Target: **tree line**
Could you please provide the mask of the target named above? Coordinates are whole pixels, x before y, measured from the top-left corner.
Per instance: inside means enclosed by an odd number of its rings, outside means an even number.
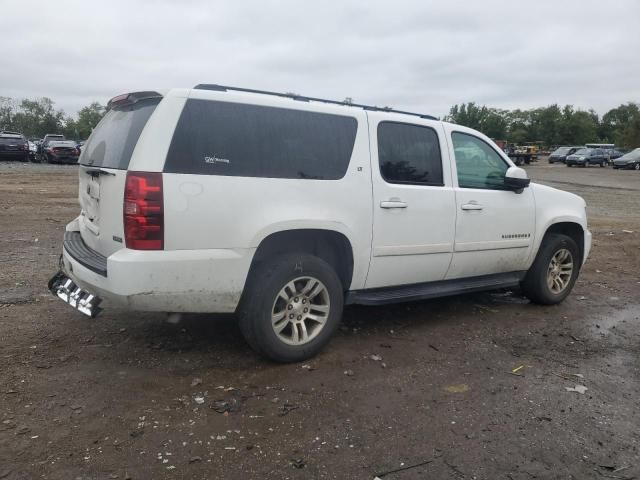
[[[593,110],[586,111],[575,108],[571,105],[560,106],[556,104],[528,110],[506,110],[477,105],[474,101],[469,103],[453,106],[444,120],[478,130],[493,139],[506,140],[511,143],[540,142],[545,146],[572,145],[583,145],[587,143],[615,143],[618,147],[631,148],[640,147],[640,104],[631,102],[619,106],[608,111],[601,117]]]
[[[582,145],[586,143],[614,143],[620,147],[633,148],[640,146],[640,104],[631,102],[619,106],[610,110],[601,117],[593,110],[583,111],[570,105],[560,106],[556,104],[528,110],[507,110],[482,106],[471,102],[453,106],[444,120],[476,129],[494,139],[506,140],[512,143],[541,142],[546,146],[567,145]],[[49,98],[15,100],[7,97],[0,97],[0,129],[20,132],[30,138],[41,138],[48,133],[63,133],[68,138],[80,140],[86,139],[105,113],[105,107],[98,102],[94,102],[78,111],[75,119],[56,108],[54,102]]]
[[[19,102],[9,97],[0,97],[0,129],[18,132],[29,138],[42,138],[47,134],[64,134],[68,139],[85,140],[103,116],[106,109],[98,101],[84,107],[77,112],[76,118],[69,116],[61,109],[56,109],[53,101],[46,97],[35,99],[24,99]]]

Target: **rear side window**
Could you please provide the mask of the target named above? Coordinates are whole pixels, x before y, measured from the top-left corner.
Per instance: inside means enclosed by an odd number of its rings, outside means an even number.
[[[131,105],[113,108],[108,112],[95,128],[83,148],[80,163],[84,165],[127,170],[135,146],[144,127],[159,102],[159,99],[150,99],[137,102]]]
[[[343,177],[347,170],[355,141],[357,122],[354,118],[330,114],[225,102],[192,99],[187,101],[175,131],[164,168],[164,172],[231,176],[335,180]]]
[[[378,127],[378,154],[381,173],[386,182],[395,183],[433,185],[443,186],[442,162],[439,144],[438,135],[432,128],[409,124],[390,122],[381,122]]]

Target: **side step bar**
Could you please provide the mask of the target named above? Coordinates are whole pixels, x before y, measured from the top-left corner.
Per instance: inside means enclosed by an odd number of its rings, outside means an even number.
[[[414,301],[474,292],[502,288],[516,287],[527,272],[523,271],[497,274],[416,284],[346,292],[345,304],[379,305],[384,304]]]

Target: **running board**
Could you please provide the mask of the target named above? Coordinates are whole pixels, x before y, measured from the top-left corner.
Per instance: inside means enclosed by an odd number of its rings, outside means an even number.
[[[527,272],[522,271],[456,279],[432,282],[354,291],[347,292],[344,304],[378,305],[382,304],[414,301],[487,290],[512,287],[517,286]]]

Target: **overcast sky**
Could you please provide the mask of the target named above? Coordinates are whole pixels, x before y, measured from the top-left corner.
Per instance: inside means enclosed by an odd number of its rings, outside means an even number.
[[[471,101],[503,108],[527,108],[565,102],[601,113],[626,101],[640,102],[640,0],[424,1],[240,1],[63,1],[0,0],[0,95],[18,98],[48,96],[70,114],[92,101],[106,102],[112,96],[129,91],[193,86],[198,83],[215,83],[340,99],[350,96],[356,101],[443,116],[452,104]]]

